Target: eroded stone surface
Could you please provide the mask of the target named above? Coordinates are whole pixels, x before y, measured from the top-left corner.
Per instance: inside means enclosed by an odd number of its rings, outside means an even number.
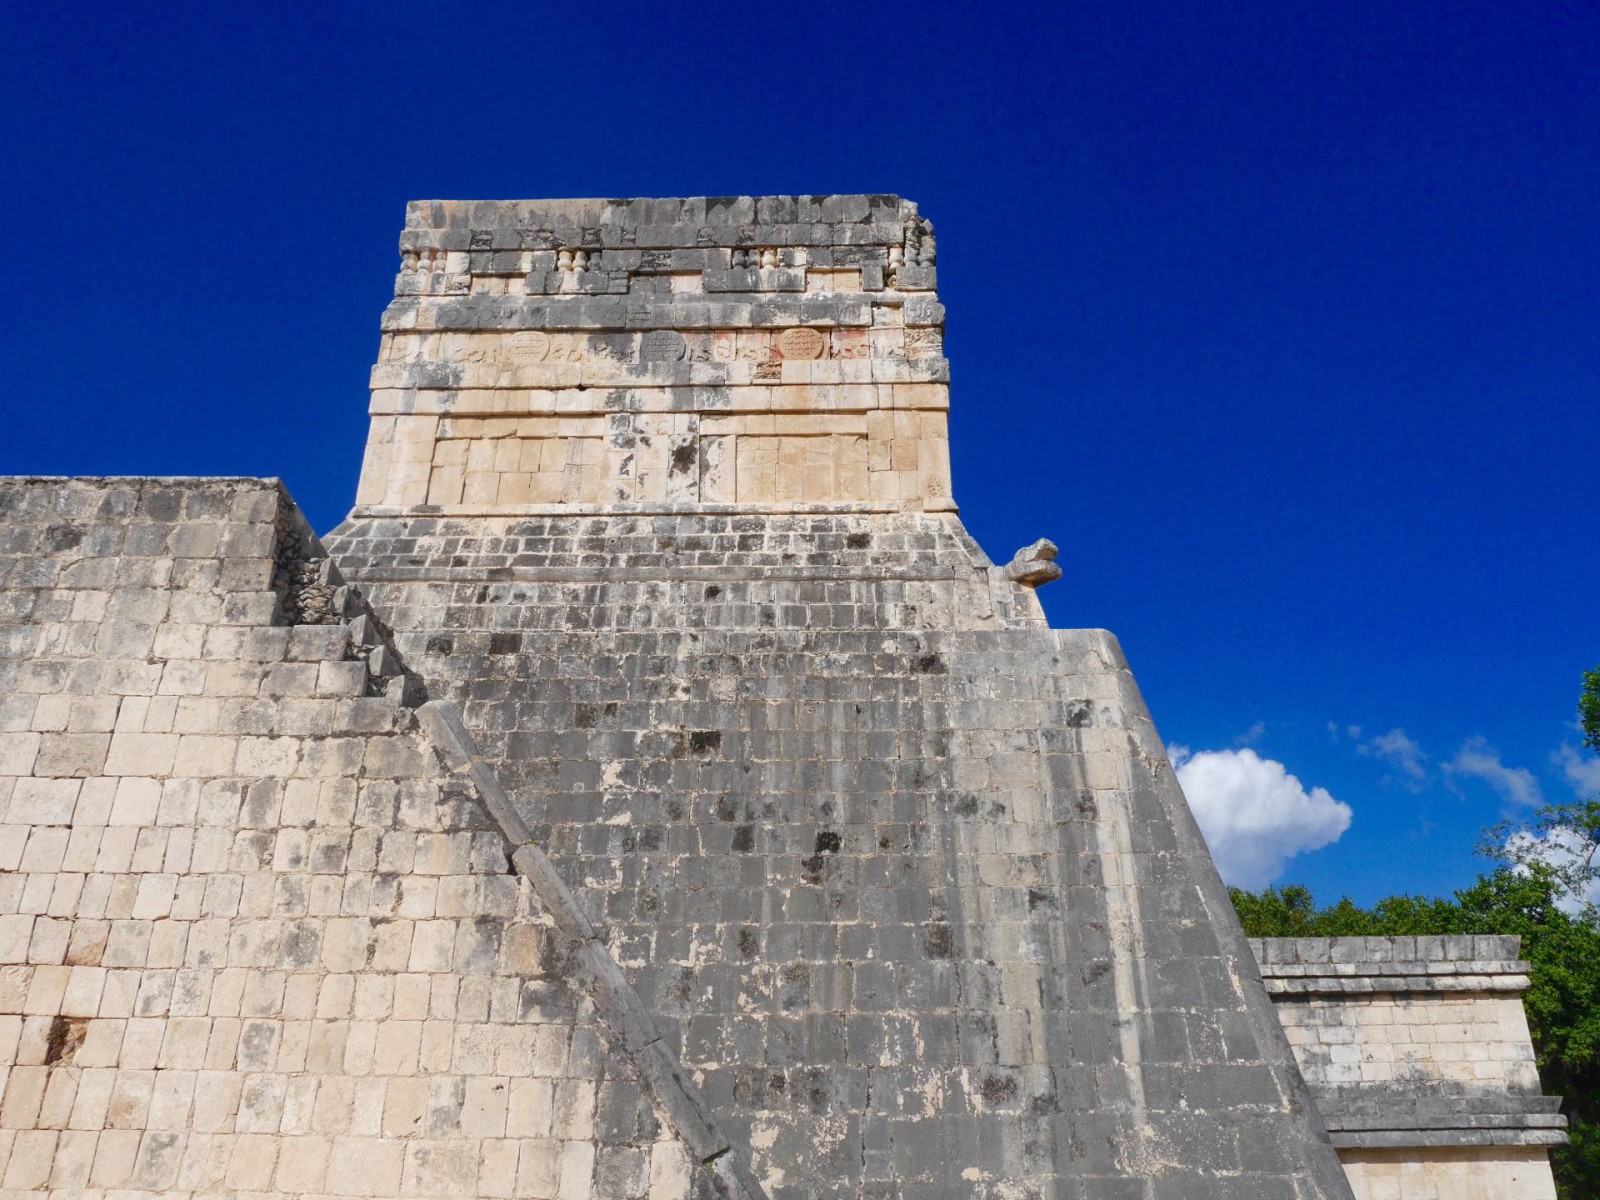
[[[358,498],[362,508],[468,512],[675,512],[705,509],[951,511],[947,432],[948,365],[942,354],[943,310],[934,299],[932,229],[908,200],[875,196],[706,200],[415,203],[408,208],[395,300],[385,314],[382,348],[372,375],[372,428]]]
[[[509,799],[623,969],[662,1035],[769,1196],[1348,1196],[1348,1190],[1119,649],[1107,633],[1047,630],[1032,590],[1055,566],[1042,543],[1019,575],[994,566],[959,526],[943,476],[922,474],[927,446],[944,455],[945,366],[937,355],[932,226],[895,198],[838,198],[835,213],[781,232],[740,232],[770,201],[734,211],[711,201],[414,206],[407,242],[442,250],[445,277],[390,310],[385,355],[404,358],[405,400],[378,389],[375,402],[418,423],[405,490],[364,497],[328,547],[393,628],[397,650],[437,699],[453,702]],[[565,500],[516,509],[482,512],[429,495],[450,442],[559,440]],[[571,248],[569,278],[521,280],[467,306],[448,289],[489,295],[468,246],[506,242],[504,269]],[[647,502],[617,491],[615,428],[647,431],[667,474]],[[776,486],[746,493],[747,459],[776,436]],[[865,436],[869,492],[825,454]],[[619,394],[614,413],[582,410],[602,384]],[[552,230],[553,249],[522,245],[529,224]],[[894,496],[869,491],[874,472],[903,480]]]
[[[283,537],[304,521],[272,481],[18,481],[0,482],[0,771],[0,1045],[6,1055],[0,1117],[0,1184],[8,1195],[40,1190],[71,1196],[312,1195],[364,1196],[687,1195],[696,1184],[691,1161],[662,1125],[629,1058],[615,1055],[548,917],[508,868],[506,843],[473,794],[442,771],[406,709],[372,675],[348,624],[286,626],[282,563],[305,561],[306,545]]]
[[[0,498],[0,1193],[87,1196],[528,1196],[569,1200],[1017,1200],[1349,1198],[1349,1186],[1116,641],[1103,631],[1047,629],[1033,587],[1059,572],[1049,542],[995,567],[955,519],[945,454],[946,382],[932,225],[899,197],[850,196],[413,204],[373,388],[373,423],[357,506],[323,548],[273,480],[3,480]],[[1424,1040],[1395,1002],[1339,973],[1342,1008],[1288,1024],[1363,1197],[1547,1194],[1542,1144],[1349,1141],[1395,1114],[1336,1094],[1348,1039],[1378,1062]],[[1545,1114],[1504,1003],[1466,996],[1478,976],[1459,970],[1447,1002],[1491,1055],[1495,1109],[1411,1096],[1412,1127],[1493,1130],[1514,1093],[1527,1129]],[[1265,955],[1274,995],[1287,1004],[1323,988],[1306,963]],[[1464,1086],[1473,1059],[1432,1045],[1428,1078]]]

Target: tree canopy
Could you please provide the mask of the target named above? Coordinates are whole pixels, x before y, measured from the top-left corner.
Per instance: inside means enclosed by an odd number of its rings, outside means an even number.
[[[1594,901],[1600,892],[1600,796],[1570,803],[1544,806],[1522,821],[1503,823],[1485,831],[1479,849],[1495,867],[1449,899],[1395,894],[1364,909],[1346,898],[1320,909],[1309,890],[1296,884],[1254,893],[1229,889],[1248,937],[1408,936],[1458,934],[1514,934],[1522,937],[1522,956],[1532,964],[1525,1007],[1544,1091],[1562,1096],[1572,1144],[1551,1154],[1561,1200],[1600,1199],[1600,910]],[[1578,712],[1585,747],[1600,752],[1600,669],[1584,672]]]
[[[1396,894],[1364,909],[1346,898],[1320,909],[1307,889],[1294,885],[1252,893],[1232,888],[1232,898],[1249,937],[1397,936],[1459,934],[1516,934],[1522,937],[1522,955],[1532,964],[1525,1006],[1543,1086],[1548,1093],[1563,1096],[1572,1144],[1551,1154],[1562,1200],[1600,1197],[1600,922],[1591,908],[1572,911],[1562,903],[1564,887],[1560,874],[1544,866],[1501,865],[1449,899]]]

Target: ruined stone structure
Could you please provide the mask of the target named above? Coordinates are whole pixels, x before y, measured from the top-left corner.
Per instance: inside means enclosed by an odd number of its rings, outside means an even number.
[[[1517,937],[1471,937],[1260,939],[1251,943],[1293,1049],[1358,1195],[1373,1200],[1434,1196],[1456,1200],[1496,1200],[1501,1197],[1554,1199],[1547,1149],[1566,1142],[1558,1098],[1542,1096],[1521,999],[1528,987],[1528,963],[1519,961]]]
[[[1457,1092],[1439,1054],[1435,1109],[1412,1105],[1411,1124],[1360,1125],[1361,1113],[1415,1096],[1414,1073],[1345,1079],[1341,1040],[1393,1047],[1392,1025],[1318,1011],[1309,962],[1261,947],[1269,995],[1113,637],[1047,627],[1032,588],[1061,574],[1047,541],[995,567],[961,528],[951,497],[933,228],[899,197],[412,204],[372,387],[372,426],[355,509],[320,543],[278,485],[262,480],[13,480],[0,485],[0,1058],[0,1188],[7,1194],[622,1198],[1175,1200],[1455,1196],[1496,1170],[1497,1195],[1548,1196],[1549,1120],[1498,983],[1494,1067],[1477,1114],[1522,1114],[1520,1142],[1479,1121],[1473,1158],[1417,1160],[1433,1142],[1350,1140],[1357,1128],[1418,1129]]]

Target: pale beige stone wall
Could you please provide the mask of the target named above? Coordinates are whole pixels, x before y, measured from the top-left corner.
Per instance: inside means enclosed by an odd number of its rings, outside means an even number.
[[[1555,1200],[1556,1192],[1544,1149],[1539,1147],[1460,1147],[1423,1150],[1343,1150],[1340,1155],[1357,1200]]]
[[[382,365],[374,371],[372,423],[357,503],[375,506],[441,506],[446,512],[591,511],[612,508],[663,508],[723,504],[753,509],[840,506],[942,510],[951,507],[947,424],[948,390],[944,383],[873,381],[866,362],[775,362],[774,382],[728,386],[728,371],[708,371],[680,387],[651,387],[648,380],[619,383],[611,366],[606,382],[588,386],[578,366],[523,387],[527,370],[507,371],[505,389],[464,389],[426,395],[379,388],[388,376]],[[696,409],[710,387],[717,392],[715,402]]]
[[[1522,1000],[1530,981],[1515,937],[1463,936],[1440,937],[1259,939],[1252,944],[1292,1050],[1321,1110],[1359,1200],[1550,1200],[1555,1196],[1548,1151],[1566,1140],[1556,1099],[1543,1096]]]
[[[374,690],[344,626],[276,626],[273,551],[288,501],[270,482],[216,481],[175,487],[114,481],[0,486],[7,545],[0,601],[0,1192],[70,1196],[528,1196],[578,1200],[597,1194],[673,1198],[686,1192],[688,1163],[630,1079],[614,1075],[586,996],[568,984],[552,930],[525,882],[507,873],[506,845],[471,794],[445,776],[407,711]],[[604,1108],[609,1142],[596,1132]]]
[[[1537,1094],[1539,1084],[1532,1046],[1520,994],[1506,992],[1489,994],[1357,995],[1279,1003],[1278,1012],[1306,1079],[1314,1085],[1334,1085],[1437,1082],[1498,1086]]]
[[[932,231],[907,206],[905,225],[868,223],[782,232],[817,244],[747,245],[756,230],[732,225],[698,229],[693,246],[682,245],[683,230],[608,227],[590,202],[588,229],[539,227],[559,206],[520,216],[521,225],[472,230],[489,249],[462,250],[449,231],[409,225],[402,243],[402,267],[371,382],[371,430],[358,493],[359,509],[439,508],[448,513],[676,511],[719,505],[755,510],[952,511],[947,426],[948,372],[934,281]],[[444,221],[465,220],[469,205],[444,202]],[[501,204],[481,216],[493,223],[514,214]]]

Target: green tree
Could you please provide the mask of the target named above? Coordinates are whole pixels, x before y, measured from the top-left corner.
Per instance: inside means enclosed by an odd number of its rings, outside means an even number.
[[[1523,822],[1503,823],[1485,831],[1478,849],[1497,865],[1449,900],[1397,894],[1362,909],[1347,898],[1320,910],[1308,889],[1295,885],[1253,893],[1231,888],[1234,903],[1248,936],[1391,936],[1457,934],[1519,934],[1523,955],[1531,967],[1525,1008],[1544,1090],[1563,1097],[1571,1144],[1551,1154],[1561,1200],[1600,1200],[1600,906],[1600,796],[1570,803],[1544,806]],[[1578,711],[1584,746],[1600,752],[1600,669],[1584,672]]]
[[[1595,669],[1584,673],[1579,703],[1580,724],[1584,735],[1584,744],[1591,749],[1600,751],[1600,666]]]

